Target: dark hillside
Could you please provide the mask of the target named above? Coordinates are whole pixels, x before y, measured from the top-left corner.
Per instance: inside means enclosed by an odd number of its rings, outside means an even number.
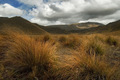
[[[0,18],[0,30],[4,29],[5,28],[16,28],[28,34],[34,34],[34,35],[38,34],[42,34],[47,33],[47,32],[39,27],[28,21],[20,17],[15,17],[11,18],[3,17],[5,18],[1,17]]]

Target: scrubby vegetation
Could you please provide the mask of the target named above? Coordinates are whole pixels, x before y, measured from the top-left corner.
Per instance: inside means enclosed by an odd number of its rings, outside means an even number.
[[[119,37],[116,36],[115,38],[111,36],[107,37],[106,36],[101,34],[83,35],[76,34],[60,35],[53,35],[49,34],[41,35],[34,36],[36,35],[30,35],[22,34],[15,32],[7,31],[9,32],[2,34],[4,35],[0,35],[0,80],[119,80],[120,76],[120,72],[119,67],[120,67],[119,60],[120,56]]]
[[[59,39],[60,42],[63,46],[71,48],[75,48],[79,46],[80,46],[81,41],[79,37],[76,36],[78,35],[68,35],[66,36],[61,36]]]
[[[94,41],[90,41],[92,42],[89,42],[87,48],[86,49],[88,54],[103,55],[105,52],[105,47],[103,43]]]
[[[110,67],[103,59],[98,58],[93,55],[92,56],[90,55],[91,56],[83,54],[78,54],[81,56],[77,56],[77,63],[79,63],[75,66],[78,68],[78,73],[77,74],[78,76],[76,80],[80,79],[83,80],[113,80],[113,75],[115,70],[114,67]]]
[[[115,38],[110,36],[106,39],[106,43],[110,45],[117,46],[118,44],[118,40]]]

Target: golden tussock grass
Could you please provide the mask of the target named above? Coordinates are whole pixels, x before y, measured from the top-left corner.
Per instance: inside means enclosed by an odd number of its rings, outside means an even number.
[[[110,62],[106,61],[106,57],[108,56],[102,56],[100,55],[105,55],[107,50],[109,47],[106,43],[105,39],[106,40],[105,36],[101,35],[94,35],[96,36],[92,35],[92,36],[90,35],[85,37],[84,37],[82,42],[80,46],[77,48],[77,52],[75,53],[74,53],[76,57],[75,59],[76,61],[74,62],[75,64],[76,65],[72,67],[72,72],[74,75],[74,79],[77,80],[119,80],[119,76],[114,76],[116,75],[120,75],[119,73],[116,73],[116,70],[118,70],[117,64],[116,64],[113,66],[110,65]],[[96,56],[99,55],[101,56]]]
[[[93,54],[98,55],[104,55],[106,52],[107,47],[106,49],[107,45],[105,44],[105,40],[102,38],[100,37],[103,35],[88,35],[90,36],[86,36],[82,37],[82,40],[80,41],[82,41],[80,46],[77,47],[78,52],[79,51],[81,51],[81,47],[83,50],[84,48],[85,53],[89,54],[90,55],[95,55]],[[80,50],[79,50],[79,49],[80,49]]]
[[[41,35],[27,35],[23,33],[15,32],[11,31],[7,31],[7,32],[0,36],[0,79],[5,80],[9,80],[7,79],[14,80],[119,80],[119,73],[120,72],[116,73],[117,69],[119,71],[118,67],[119,65],[118,64],[116,68],[116,64],[112,65],[111,62],[107,61],[107,55],[103,54],[107,54],[109,49],[113,50],[111,47],[111,43],[116,49],[116,45],[120,45],[119,44],[119,37],[112,37],[110,38],[105,35],[100,34],[84,35],[73,34],[65,35],[53,35],[49,34]],[[113,54],[112,51],[111,54]]]
[[[68,35],[66,36],[61,36],[59,39],[59,41],[63,46],[71,48],[75,48],[79,46],[80,46],[81,42],[81,40],[79,36],[77,35]]]
[[[90,54],[101,55],[105,54],[105,46],[102,42],[93,40],[94,41],[91,41],[87,44],[86,51],[89,55]]]
[[[117,38],[112,36],[109,36],[108,38],[107,36],[106,43],[111,46],[113,45],[114,46],[118,46],[119,43]]]
[[[3,62],[3,64],[4,64],[7,71],[11,73],[8,78],[15,77],[20,79],[25,78],[25,79],[29,78],[33,79],[35,78],[44,79],[48,77],[49,77],[50,74],[49,74],[52,69],[54,69],[55,61],[55,47],[50,43],[46,43],[36,42],[34,39],[34,38],[29,37],[29,36],[17,34],[18,33],[16,33],[9,35],[9,34],[4,36],[1,40],[2,41],[2,45],[6,46],[7,47],[5,53],[4,51],[5,55],[5,58]]]
[[[115,72],[116,68],[115,70],[115,67],[110,67],[108,63],[104,61],[104,59],[99,58],[94,55],[90,56],[92,55],[88,55],[81,53],[79,54],[78,54],[76,59],[77,63],[75,66],[76,70],[77,68],[77,74],[76,72],[77,78],[77,79],[84,80],[113,80],[114,76],[113,76]]]

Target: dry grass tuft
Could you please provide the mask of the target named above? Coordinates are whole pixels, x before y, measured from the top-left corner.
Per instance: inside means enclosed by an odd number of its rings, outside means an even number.
[[[81,54],[77,55],[77,60],[76,58],[77,63],[75,67],[76,67],[77,71],[76,75],[78,76],[77,79],[78,80],[113,80],[113,76],[112,76],[115,72],[115,68],[110,67],[108,64],[109,63],[107,63],[102,59],[98,58],[93,55],[94,56],[84,54]]]
[[[94,41],[90,41],[87,45],[87,49],[86,47],[87,51],[87,53],[90,54],[101,55],[105,54],[105,45],[104,47],[103,43]]]
[[[46,42],[52,39],[52,38],[50,34],[45,34],[47,35],[43,35],[42,41],[45,42]]]
[[[69,35],[67,36],[63,36],[59,38],[60,43],[64,46],[67,47],[72,48],[76,48],[76,47],[80,46],[81,42],[81,41],[78,35]]]
[[[112,46],[113,45],[114,46],[118,46],[118,40],[113,37],[109,36],[106,40],[106,43]]]
[[[78,49],[81,53],[81,47],[85,52],[86,53],[90,55],[104,55],[106,52],[106,44],[103,43],[105,43],[103,39],[100,39],[102,38],[96,35],[91,35],[93,36],[89,35],[91,36],[86,36],[86,37],[82,39],[82,43],[81,44],[78,48]]]
[[[60,42],[62,43],[66,42],[67,38],[66,36],[60,36],[59,39]]]
[[[3,37],[2,41],[7,48],[5,49],[8,49],[4,52],[5,54],[5,58],[3,62],[4,65],[7,71],[7,72],[11,72],[10,78],[11,77],[16,77],[14,78],[19,79],[26,78],[24,79],[30,78],[30,79],[34,78],[45,79],[49,77],[49,75],[50,71],[54,69],[55,59],[55,47],[50,43],[45,42],[47,43],[36,42],[33,38],[28,37],[30,36],[22,35],[17,35],[16,33],[13,35],[7,35]],[[5,43],[4,41],[5,39]]]

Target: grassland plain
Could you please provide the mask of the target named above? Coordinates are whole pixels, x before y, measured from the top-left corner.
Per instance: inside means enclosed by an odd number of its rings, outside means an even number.
[[[101,34],[81,35],[77,34],[57,35],[46,34],[44,35],[27,35],[23,33],[16,32],[10,31],[8,31],[3,34],[5,35],[0,35],[0,80],[119,80],[120,78],[120,68],[119,70],[120,64],[120,39],[119,35],[117,36],[108,35]]]

